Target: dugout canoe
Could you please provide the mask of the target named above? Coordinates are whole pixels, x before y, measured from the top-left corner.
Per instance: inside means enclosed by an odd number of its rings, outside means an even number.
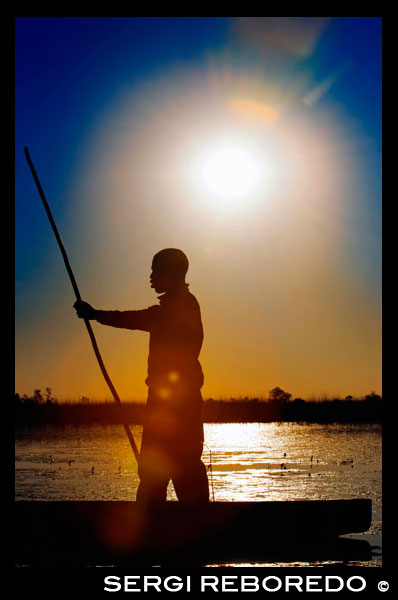
[[[170,501],[148,506],[128,501],[16,501],[15,506],[15,559],[18,564],[126,564],[188,559],[225,560],[238,556],[274,559],[282,554],[294,555],[296,560],[301,551],[324,554],[324,550],[341,550],[347,540],[339,541],[341,535],[366,531],[370,527],[372,507],[370,499],[348,499],[344,500],[310,500],[247,502],[213,502],[197,505]],[[366,547],[357,543],[356,550]]]

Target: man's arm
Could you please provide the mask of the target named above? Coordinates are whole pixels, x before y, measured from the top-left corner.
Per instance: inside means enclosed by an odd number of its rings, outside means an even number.
[[[153,306],[143,310],[123,311],[115,311],[97,310],[89,304],[80,300],[74,304],[78,317],[91,320],[95,320],[104,325],[135,330],[151,331],[152,325],[157,313],[159,306]]]

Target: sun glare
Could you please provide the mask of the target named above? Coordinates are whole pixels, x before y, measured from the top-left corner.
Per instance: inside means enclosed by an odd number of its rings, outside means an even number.
[[[258,189],[262,172],[260,161],[256,156],[252,149],[236,144],[229,143],[221,145],[206,153],[202,160],[199,170],[202,184],[213,199],[226,203],[235,203],[246,200]]]

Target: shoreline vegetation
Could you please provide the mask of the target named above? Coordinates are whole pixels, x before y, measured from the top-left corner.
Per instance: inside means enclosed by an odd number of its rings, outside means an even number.
[[[296,398],[279,388],[275,388],[269,392],[268,398],[254,398],[204,399],[203,416],[204,423],[266,422],[350,423],[378,424],[382,422],[382,397],[374,392],[360,398],[353,397],[308,399]],[[32,397],[21,396],[16,392],[14,403],[15,424],[25,426],[81,424],[142,424],[146,402],[134,401],[127,401],[118,406],[112,401],[91,401],[84,396],[79,402],[61,402],[52,397],[52,391],[47,387],[44,396],[40,390],[35,390]]]

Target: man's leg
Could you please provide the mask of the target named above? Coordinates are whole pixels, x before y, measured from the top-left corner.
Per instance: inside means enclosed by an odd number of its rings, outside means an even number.
[[[136,502],[161,502],[166,500],[167,492],[168,480],[156,480],[149,477],[142,476],[136,495]]]
[[[200,414],[196,414],[189,423],[182,423],[179,434],[174,441],[174,447],[172,451],[176,460],[176,467],[172,472],[171,476],[176,493],[179,501],[199,502],[205,502],[209,501],[209,486],[206,467],[201,459],[204,442],[204,432]],[[199,407],[202,403],[197,403]]]
[[[180,450],[177,454],[176,469],[174,469],[171,476],[178,500],[194,502],[201,501],[209,501],[209,486],[206,467],[201,459],[203,448],[203,430],[201,426],[195,437],[194,433],[188,443],[185,439],[185,445],[181,444]]]
[[[206,467],[199,458],[190,462],[184,462],[180,472],[172,477],[173,484],[179,501],[196,502],[205,502],[209,501],[209,487]]]
[[[142,442],[138,466],[138,473],[140,478],[140,482],[135,499],[140,502],[160,502],[166,500],[168,483],[171,477],[170,472],[170,463],[162,449],[158,445],[143,437],[143,444]]]

